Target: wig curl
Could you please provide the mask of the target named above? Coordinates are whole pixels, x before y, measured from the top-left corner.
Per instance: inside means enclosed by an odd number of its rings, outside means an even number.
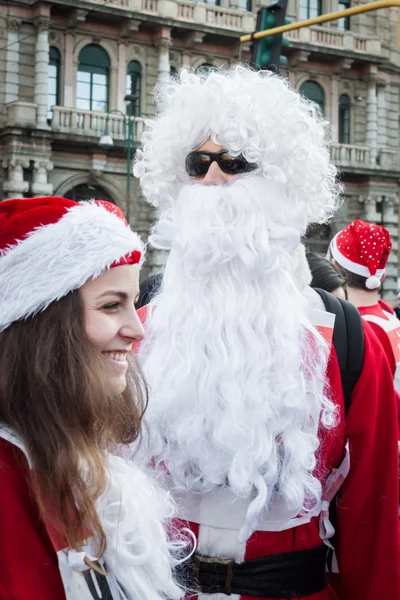
[[[133,173],[140,178],[142,190],[147,201],[154,206],[172,207],[182,185],[189,180],[185,170],[185,159],[188,153],[199,146],[210,137],[233,155],[243,154],[249,162],[258,164],[263,177],[285,184],[287,198],[307,208],[307,222],[323,222],[331,217],[339,205],[341,187],[336,181],[337,171],[330,159],[329,150],[330,132],[328,124],[313,104],[291,88],[286,80],[268,71],[255,72],[247,66],[238,65],[228,70],[214,71],[208,74],[195,74],[182,69],[178,77],[162,82],[156,88],[155,94],[157,109],[155,118],[147,121],[142,140],[142,149],[137,152]]]

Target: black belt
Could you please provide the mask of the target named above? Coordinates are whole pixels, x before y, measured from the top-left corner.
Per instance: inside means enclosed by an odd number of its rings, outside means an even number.
[[[326,545],[309,550],[297,551],[264,556],[260,558],[236,564],[233,560],[223,560],[202,556],[196,553],[191,558],[192,578],[194,586],[202,592],[210,594],[221,593],[228,595],[235,594],[253,597],[284,598],[297,598],[315,594],[323,590],[327,584],[325,575],[327,550]]]

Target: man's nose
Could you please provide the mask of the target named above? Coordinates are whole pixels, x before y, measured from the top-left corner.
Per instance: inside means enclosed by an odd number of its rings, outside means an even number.
[[[231,176],[223,172],[215,160],[210,166],[205,176],[200,182],[204,185],[218,185],[223,184],[228,182]]]

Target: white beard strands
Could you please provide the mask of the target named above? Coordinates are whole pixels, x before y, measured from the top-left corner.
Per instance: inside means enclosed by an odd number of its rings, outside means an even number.
[[[171,531],[171,520],[175,514],[174,504],[169,494],[163,490],[140,468],[132,462],[113,455],[109,455],[109,481],[107,489],[97,502],[97,508],[107,540],[107,547],[104,557],[107,569],[112,573],[123,590],[124,596],[127,600],[145,599],[150,600],[177,600],[183,598],[185,591],[174,581],[173,574],[174,567],[188,558],[192,552],[193,542],[189,533],[175,532]],[[94,539],[92,553],[96,556],[96,544]],[[170,531],[170,540],[167,536],[167,527]]]
[[[175,487],[201,493],[226,484],[234,494],[252,499],[241,534],[245,539],[256,529],[258,520],[278,492],[283,504],[294,515],[311,510],[321,498],[321,484],[313,475],[318,439],[311,420],[321,418],[326,427],[335,423],[334,405],[323,393],[327,346],[308,320],[306,301],[296,283],[292,265],[292,256],[305,226],[304,208],[299,199],[288,199],[284,186],[271,179],[250,175],[239,179],[228,186],[185,185],[174,206],[163,213],[153,232],[152,243],[160,248],[171,248],[161,292],[154,302],[155,306],[148,321],[146,342],[142,345],[141,353],[150,387],[150,401],[147,413],[149,454],[170,473]]]

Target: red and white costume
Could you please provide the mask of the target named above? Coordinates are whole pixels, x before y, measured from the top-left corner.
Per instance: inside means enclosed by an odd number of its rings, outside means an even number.
[[[161,210],[149,241],[157,248],[169,251],[161,289],[144,317],[146,335],[139,352],[150,387],[145,452],[178,500],[182,520],[188,520],[199,541],[195,561],[202,600],[225,600],[231,590],[233,600],[304,598],[315,600],[376,600],[400,598],[400,548],[397,508],[397,427],[393,385],[388,363],[367,322],[365,326],[364,368],[352,394],[350,410],[345,418],[341,378],[334,349],[326,342],[333,325],[332,315],[324,311],[320,298],[306,286],[310,279],[300,239],[309,223],[325,222],[339,205],[335,166],[330,163],[324,120],[280,77],[238,66],[229,70],[199,75],[185,72],[159,89],[157,118],[146,126],[134,169],[147,201]],[[337,509],[335,547],[338,571],[325,580],[325,547],[333,541],[328,512],[335,473],[342,484]],[[193,177],[187,161],[195,152],[204,169],[202,177]],[[222,152],[230,156],[235,169],[227,169],[214,155]],[[245,173],[241,167],[244,160],[258,167]],[[322,555],[322,564],[308,557]]]
[[[155,486],[145,471],[115,453],[105,454],[105,491],[96,501],[96,510],[106,538],[106,549],[102,557],[97,558],[98,547],[89,530],[81,532],[82,549],[78,552],[69,546],[50,501],[44,523],[33,491],[32,479],[34,466],[30,464],[29,453],[18,433],[5,424],[0,422],[0,596],[3,600],[160,600],[183,597],[183,591],[173,580],[172,567],[175,563],[165,526],[171,517],[171,505],[168,495]],[[111,268],[140,262],[143,248],[139,238],[130,228],[120,210],[110,202],[94,201],[81,204],[62,198],[11,199],[0,204],[0,332],[45,310],[51,304]],[[107,571],[107,575],[98,574],[91,566],[96,560],[99,568]],[[81,469],[84,477],[86,465],[82,459]],[[21,365],[22,374],[27,365]]]
[[[382,345],[389,361],[394,378],[395,390],[400,393],[400,322],[392,311],[389,311],[387,304],[380,301],[376,304],[371,306],[360,306],[358,309],[363,318],[368,321]]]
[[[339,572],[328,574],[329,585],[318,594],[307,596],[307,600],[380,600],[384,598],[400,598],[400,534],[389,536],[384,532],[398,530],[397,480],[398,464],[396,417],[393,386],[391,384],[388,364],[368,324],[364,324],[365,348],[363,372],[354,390],[348,415],[345,420],[341,378],[335,351],[332,346],[327,372],[327,384],[338,407],[340,418],[340,425],[333,430],[320,429],[321,443],[316,471],[324,484],[330,472],[341,464],[346,455],[346,442],[349,449],[351,467],[341,488],[341,496],[337,509],[335,553]],[[238,534],[245,512],[240,499],[229,498],[229,494],[211,494],[206,497],[179,493],[175,494],[181,508],[182,526],[188,524],[198,540],[197,549],[201,554],[241,562],[273,554],[314,548],[323,544],[324,530],[319,508],[309,522],[273,523],[266,523],[245,542],[238,542]],[[201,594],[198,599],[223,600],[229,596]],[[231,595],[232,600],[274,600],[270,599]],[[325,321],[324,334],[328,336],[333,320],[327,322],[319,315],[320,324]],[[147,308],[142,308],[139,313],[145,325]]]

